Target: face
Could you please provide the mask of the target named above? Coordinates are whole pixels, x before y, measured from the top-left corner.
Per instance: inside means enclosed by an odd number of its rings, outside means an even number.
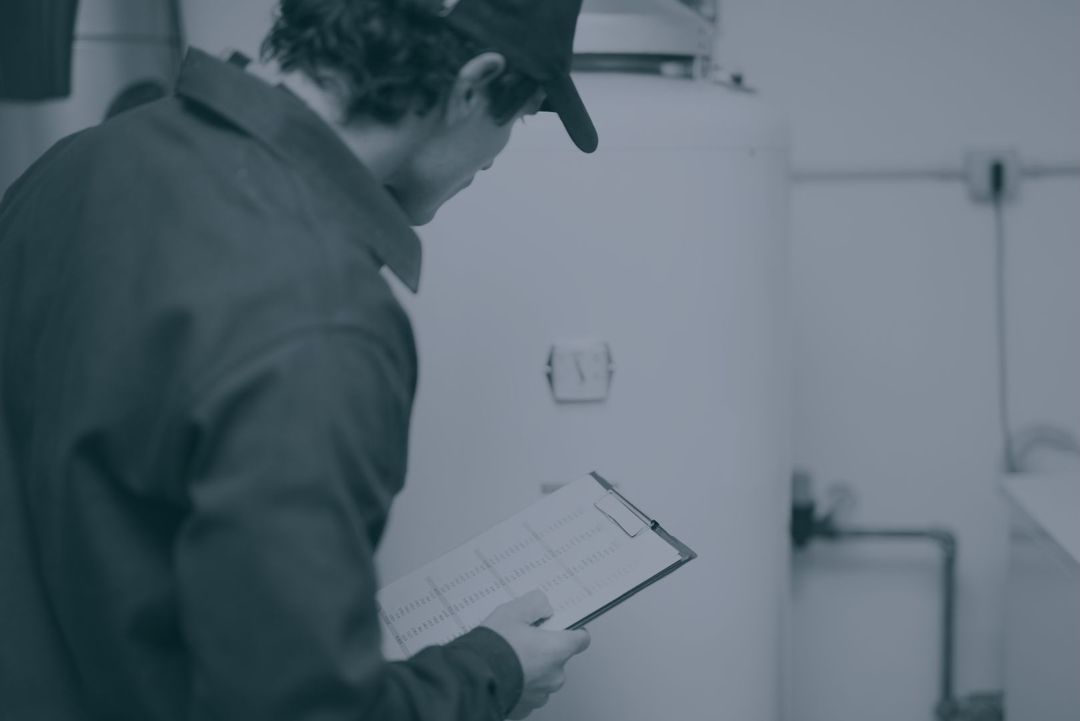
[[[526,104],[511,122],[498,126],[489,111],[485,85],[503,69],[502,56],[488,54],[474,59],[463,68],[449,98],[429,125],[428,131],[408,160],[388,181],[387,186],[415,226],[429,223],[443,204],[470,184],[478,172],[490,168],[509,141],[514,126],[525,116],[537,112],[542,100],[539,95]]]

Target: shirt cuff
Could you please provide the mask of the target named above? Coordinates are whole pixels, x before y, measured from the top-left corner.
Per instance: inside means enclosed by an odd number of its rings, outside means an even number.
[[[517,704],[522,694],[524,680],[522,667],[514,650],[504,638],[492,629],[480,625],[446,645],[455,650],[473,654],[481,658],[490,668],[494,678],[493,693],[505,718]]]

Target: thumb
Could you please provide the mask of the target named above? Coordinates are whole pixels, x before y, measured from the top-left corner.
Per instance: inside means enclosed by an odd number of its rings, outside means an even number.
[[[507,610],[514,620],[530,625],[548,618],[554,613],[547,596],[542,591],[534,590],[516,599],[509,604]]]
[[[567,632],[569,635],[569,642],[572,655],[581,653],[588,649],[591,643],[591,636],[586,629],[583,628]]]

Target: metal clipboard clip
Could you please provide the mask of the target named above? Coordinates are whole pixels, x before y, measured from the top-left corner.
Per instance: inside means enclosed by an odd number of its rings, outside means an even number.
[[[649,518],[626,499],[608,482],[593,472],[592,476],[608,491],[601,498],[594,502],[594,507],[606,516],[630,537],[635,537],[646,529],[654,529],[657,523]]]

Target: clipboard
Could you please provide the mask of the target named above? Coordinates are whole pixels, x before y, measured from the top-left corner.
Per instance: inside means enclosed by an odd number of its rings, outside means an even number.
[[[649,530],[675,549],[678,553],[679,560],[630,589],[618,597],[568,627],[568,630],[578,629],[622,603],[634,595],[672,573],[679,568],[697,557],[697,553],[665,530],[658,521],[647,516],[616,489],[611,483],[594,471],[589,474],[596,482],[645,523]]]
[[[697,554],[626,498],[613,484],[594,471],[574,483],[570,483],[494,527],[404,577],[380,589],[376,597],[382,633],[384,655],[390,660],[406,658],[424,647],[447,642],[480,624],[497,606],[537,588],[546,592],[556,612],[539,626],[550,628],[576,629],[586,625],[695,558]]]

